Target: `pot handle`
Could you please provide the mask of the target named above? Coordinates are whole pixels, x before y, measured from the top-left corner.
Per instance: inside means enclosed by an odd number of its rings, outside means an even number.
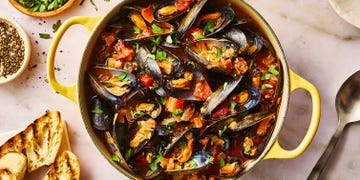
[[[57,31],[50,46],[47,58],[47,75],[49,83],[54,90],[62,95],[66,97],[75,103],[78,104],[77,97],[77,85],[76,83],[72,85],[68,86],[65,86],[61,84],[57,81],[55,77],[54,68],[55,54],[59,43],[61,39],[64,34],[72,25],[79,24],[84,26],[90,31],[92,31],[101,18],[101,17],[76,16],[75,16],[65,21],[60,27]]]
[[[296,148],[291,150],[287,150],[283,149],[279,143],[277,138],[269,151],[265,156],[264,159],[270,159],[274,158],[279,159],[285,159],[294,158],[302,154],[311,143],[316,133],[320,120],[320,96],[318,91],[315,86],[295,73],[289,68],[290,80],[290,91],[292,92],[297,89],[301,88],[309,92],[311,96],[312,100],[312,114],[310,123],[307,131],[302,141]]]

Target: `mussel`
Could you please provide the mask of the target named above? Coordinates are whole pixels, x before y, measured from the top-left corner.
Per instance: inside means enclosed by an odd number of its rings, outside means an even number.
[[[160,4],[160,5],[156,7],[153,13],[154,19],[159,22],[169,21],[183,14],[193,5],[195,0],[182,1],[176,0],[171,0]]]
[[[155,99],[151,99],[151,98],[146,96],[144,92],[140,90],[138,90],[131,94],[126,98],[126,104],[127,104],[125,108],[129,108],[132,118],[135,119],[139,117],[144,115],[148,115],[152,118],[156,118],[161,114],[162,110],[162,106],[159,101]]]
[[[195,153],[191,158],[190,156],[189,160],[181,164],[174,166],[174,169],[168,170],[164,170],[165,173],[174,174],[180,173],[181,174],[189,174],[200,170],[205,168],[209,165],[213,163],[213,160],[214,158],[212,154],[208,152],[197,152],[199,153]]]
[[[187,32],[194,22],[196,18],[204,6],[206,4],[207,0],[198,0],[191,8],[187,13],[182,19],[177,29],[176,36],[180,39],[182,39],[186,32]]]
[[[222,8],[214,12],[208,13],[201,15],[196,19],[195,24],[194,24],[196,28],[199,28],[203,31],[202,35],[207,37],[212,36],[212,35],[217,33],[225,28],[233,21],[235,14],[235,13],[232,8],[227,6],[227,7]]]
[[[129,93],[137,87],[136,77],[132,74],[127,71],[122,70],[118,69],[101,66],[93,66],[88,73],[89,77],[90,84],[96,93],[102,98],[110,102],[121,106],[124,102],[124,98],[123,96]]]
[[[97,96],[94,96],[92,99],[92,107],[93,105],[92,112],[92,124],[95,129],[103,131],[105,130],[109,130],[113,120],[113,111],[111,106],[104,100]]]
[[[245,129],[249,127],[259,123],[259,122],[271,120],[275,118],[275,113],[273,112],[257,112],[259,113],[250,114],[241,119],[239,119],[230,123],[228,127],[228,130],[232,132],[237,132]]]
[[[185,51],[198,63],[207,69],[221,74],[228,75],[233,77],[242,76],[246,72],[248,68],[247,63],[244,58],[236,56],[239,49],[237,45],[232,41],[225,39],[209,38],[205,38],[188,43],[185,47]]]
[[[147,12],[147,10],[130,7],[126,7],[122,9],[127,12],[128,19],[120,19],[113,22],[109,22],[111,27],[115,29],[119,32],[117,36],[125,41],[131,41],[138,40],[150,37],[154,37],[168,34],[173,33],[175,29],[173,25],[167,22],[159,22],[153,21],[154,18],[151,12],[152,10],[150,9],[150,13]],[[149,8],[152,8],[150,5]]]
[[[224,37],[234,42],[239,46],[238,53],[241,54],[254,55],[258,53],[262,48],[264,44],[269,48],[267,49],[272,49],[270,43],[269,43],[262,37],[259,34],[249,30],[240,28],[235,26],[233,26],[228,30],[224,32]]]
[[[131,148],[131,154],[135,154],[137,153],[147,144],[154,134],[157,124],[157,123],[154,119],[147,115],[145,115],[140,117],[132,123],[129,130],[130,134],[128,137],[130,138],[129,145],[130,150]]]

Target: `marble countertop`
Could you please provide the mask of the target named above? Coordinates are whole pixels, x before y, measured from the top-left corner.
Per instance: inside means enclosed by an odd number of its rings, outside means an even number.
[[[263,160],[241,178],[245,179],[305,179],[312,169],[335,131],[337,122],[337,117],[334,105],[336,92],[346,78],[359,69],[360,30],[347,23],[336,14],[326,0],[301,0],[296,1],[280,0],[247,0],[249,4],[258,10],[268,22],[278,36],[286,55],[289,66],[293,71],[314,84],[318,88],[321,98],[321,120],[318,131],[312,143],[304,153],[297,158],[281,160]],[[104,159],[90,139],[83,124],[79,108],[69,100],[54,91],[47,82],[46,75],[46,56],[52,39],[41,39],[38,33],[49,33],[53,38],[52,25],[58,20],[64,21],[70,17],[80,15],[85,16],[104,15],[118,2],[114,0],[106,1],[102,0],[94,1],[98,10],[87,0],[80,6],[79,0],[69,10],[58,16],[40,19],[22,14],[10,5],[9,1],[0,1],[0,15],[17,21],[24,29],[30,37],[32,45],[32,58],[27,70],[18,78],[11,82],[0,86],[0,133],[23,128],[49,109],[58,109],[68,124],[70,139],[74,153],[78,155],[81,165],[81,179],[126,179],[123,175],[118,172]],[[357,137],[360,133],[360,123],[354,123],[346,129],[335,150],[333,156],[325,170],[322,177],[328,179],[353,179],[360,174],[360,142]],[[76,82],[81,57],[90,33],[83,26],[75,25],[67,31],[58,47],[55,66],[57,79],[62,83],[69,85]],[[285,123],[279,136],[281,145],[289,149],[296,147],[304,135],[308,125],[311,114],[311,100],[309,94],[303,90],[298,90],[291,95],[290,105]],[[40,179],[44,170],[29,175],[25,179]]]

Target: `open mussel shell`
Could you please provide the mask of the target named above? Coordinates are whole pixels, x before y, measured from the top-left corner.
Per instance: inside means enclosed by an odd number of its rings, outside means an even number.
[[[164,170],[165,173],[174,174],[179,174],[177,173],[183,174],[187,174],[191,173],[196,172],[207,167],[209,165],[213,163],[213,160],[214,158],[212,154],[208,152],[199,152],[195,154],[186,162],[179,168],[172,170]]]
[[[242,160],[236,157],[229,157],[224,160],[224,165],[220,168],[218,177],[217,175],[216,177],[219,178],[230,178],[236,176],[244,167]]]
[[[264,112],[260,112],[252,114],[247,115],[241,119],[239,119],[228,126],[228,130],[232,132],[238,132],[254,125],[259,123],[260,122],[265,120],[274,119],[275,117],[275,112],[271,112],[265,111]]]
[[[148,115],[152,118],[156,118],[161,114],[162,110],[162,106],[158,100],[147,97],[143,91],[139,90],[138,90],[130,94],[126,99],[126,103],[128,108],[129,106],[132,115],[135,119],[143,115]]]
[[[182,39],[185,34],[188,30],[193,24],[195,22],[196,18],[204,6],[206,4],[207,0],[199,0],[194,4],[182,19],[177,29],[176,36],[180,39]]]
[[[186,11],[192,4],[188,4],[190,5],[185,9],[180,7],[176,4],[177,2],[177,0],[169,0],[160,4],[160,2],[156,8],[155,9],[153,15],[155,20],[159,22],[169,21],[185,13]]]
[[[219,106],[233,91],[239,84],[241,82],[242,78],[243,77],[238,77],[228,82],[226,82],[221,86],[213,93],[209,96],[209,97],[204,103],[200,110],[201,113],[203,118],[206,120],[210,120],[211,118],[211,114],[215,108]]]
[[[203,73],[206,72],[201,70],[202,69],[199,65],[195,63],[190,61],[185,60],[181,62],[182,71],[178,71],[178,75],[182,76],[178,78],[166,79],[164,85],[164,88],[168,95],[172,96],[172,97],[184,100],[199,101],[205,101],[212,92],[211,88],[206,79]]]
[[[134,156],[131,161],[133,161],[134,166],[134,170],[137,174],[141,174],[146,179],[151,179],[157,176],[162,172],[162,168],[159,166],[154,170],[151,169],[148,164],[155,162],[158,156],[157,149],[151,146],[145,146],[141,151]],[[144,166],[144,160],[148,162],[146,168],[140,166]]]
[[[228,26],[233,20],[235,16],[235,14],[234,10],[230,7],[225,7],[218,10],[214,12],[210,13],[209,13],[199,16],[195,22],[195,24],[196,26],[202,28],[200,29],[205,29],[206,31],[204,35],[208,37],[213,35],[219,32]],[[206,28],[206,26],[209,21],[211,21],[211,25],[210,29],[206,30],[205,26]]]
[[[129,141],[129,148],[131,149],[131,153],[128,153],[133,155],[138,153],[150,140],[154,134],[157,124],[157,123],[154,119],[147,115],[144,115],[135,120],[131,125],[129,129],[130,136],[128,133]]]
[[[175,27],[171,24],[167,22],[159,22],[153,21],[149,22],[149,19],[153,19],[153,17],[144,17],[141,12],[142,7],[135,7],[127,6],[122,9],[128,17],[125,19],[121,19],[111,20],[109,23],[109,27],[113,28],[118,32],[117,37],[125,41],[129,41],[140,40],[146,38],[159,36],[174,33]]]
[[[234,42],[227,39],[209,38],[205,38],[190,42],[185,45],[185,50],[194,60],[205,68],[211,71],[226,75],[230,75],[234,76],[229,68],[225,62],[218,63],[224,61],[221,59],[227,60],[231,60],[230,62],[233,63],[232,61],[236,56],[238,51],[238,46]]]
[[[97,96],[94,96],[92,99],[92,115],[91,120],[92,118],[92,124],[95,129],[103,131],[105,130],[109,130],[111,126],[113,119],[113,110],[111,106],[104,100]]]
[[[135,76],[127,71],[108,67],[100,66],[94,66],[88,71],[90,84],[94,91],[102,98],[112,103],[121,105],[125,102],[123,97],[137,87],[137,81]]]
[[[193,142],[199,135],[199,130],[194,128],[192,128],[190,129],[184,130],[184,131],[176,136],[171,137],[170,141],[166,147],[165,148],[163,154],[163,156],[165,156],[171,152],[175,146],[180,144],[182,140],[189,142],[191,141]]]
[[[162,73],[160,68],[157,64],[155,60],[151,57],[151,53],[146,46],[140,44],[137,52],[135,58],[140,67],[146,71],[148,71],[151,75],[154,81],[158,83],[160,88],[156,89],[156,93],[161,96],[166,96],[165,90],[162,87],[162,81],[163,83],[162,77]]]

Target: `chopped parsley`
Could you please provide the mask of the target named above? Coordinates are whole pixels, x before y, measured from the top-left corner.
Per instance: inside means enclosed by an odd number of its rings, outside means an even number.
[[[154,60],[155,60],[155,55],[153,54],[149,54],[144,58],[150,58]]]
[[[271,76],[271,74],[267,73],[266,74],[262,74],[262,75],[260,79],[263,80],[269,80]]]
[[[173,43],[173,39],[172,39],[171,35],[168,35],[166,38],[166,42],[170,44],[172,44]]]
[[[116,155],[112,155],[111,160],[112,158],[112,161],[119,163],[120,162],[120,158]]]
[[[161,102],[164,106],[167,100],[167,97],[161,97]]]
[[[99,109],[94,109],[93,108],[92,113],[98,114],[102,114],[103,112],[103,110]]]
[[[219,165],[221,168],[225,166],[225,161],[222,157],[219,161]]]
[[[170,128],[176,123],[172,122],[168,122],[166,125],[167,130],[168,129],[172,129]]]
[[[231,100],[230,105],[230,111],[234,111],[235,107],[236,107],[237,103],[235,100]]]
[[[279,73],[276,69],[275,65],[270,65],[268,71],[274,75],[275,75],[275,76],[279,74]]]
[[[134,26],[133,29],[135,34],[140,34],[141,32],[140,28],[136,26]]]
[[[248,68],[251,69],[254,63],[254,59],[251,59],[249,64]]]
[[[263,90],[267,89],[266,85],[262,84],[260,89]]]
[[[126,151],[125,156],[126,161],[129,161],[131,157],[132,153],[132,149],[130,148]]]
[[[56,23],[52,25],[52,28],[54,33],[58,30],[62,23],[61,24],[61,20],[57,20],[57,22]]]
[[[178,165],[174,168],[177,170],[181,170],[182,169],[181,165]]]
[[[156,158],[153,163],[149,164],[149,166],[151,170],[152,171],[153,171],[157,170],[158,166],[158,163],[162,161],[164,159],[162,155],[160,154],[156,156]]]
[[[196,161],[192,160],[189,161],[185,164],[188,164],[190,168],[196,168],[198,165]]]
[[[156,60],[165,60],[167,58],[167,54],[166,51],[156,50],[155,59]]]
[[[218,134],[220,138],[227,129],[227,126],[225,125],[222,130],[218,130]]]
[[[155,39],[154,37],[150,37],[149,40],[153,42],[154,44],[159,45],[161,42],[162,41],[161,36],[159,36]]]
[[[250,145],[247,145],[244,150],[246,153],[250,151],[251,149]]]
[[[155,34],[162,34],[163,32],[163,30],[160,26],[156,24],[152,24],[151,28],[152,26],[152,32]]]
[[[216,60],[220,60],[221,58],[221,51],[218,47],[216,50]]]
[[[192,32],[192,36],[196,38],[197,39],[203,39],[207,37],[203,35],[198,32],[194,32],[193,34]]]
[[[214,22],[212,20],[208,20],[207,19],[206,24],[203,29],[204,34],[208,33],[206,32],[213,33],[214,31]]]
[[[217,136],[216,135],[212,136],[212,137],[210,141],[210,145],[213,145],[215,140],[217,139]]]
[[[172,111],[172,114],[177,115],[181,115],[179,114],[183,113],[183,110],[181,109],[176,109]]]
[[[105,87],[110,88],[112,87],[112,83],[108,82],[105,84]]]
[[[127,76],[127,74],[125,73],[120,73],[118,76],[118,80],[121,81],[125,82],[128,81]]]
[[[44,33],[39,33],[40,38],[45,39],[50,39],[50,34]]]
[[[140,52],[139,51],[139,43],[135,43],[133,46],[133,48],[134,48],[136,53]]]

